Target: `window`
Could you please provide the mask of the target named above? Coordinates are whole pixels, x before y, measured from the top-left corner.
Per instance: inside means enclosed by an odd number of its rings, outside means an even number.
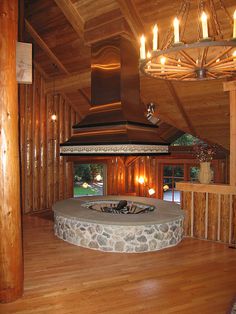
[[[186,133],[184,134],[174,141],[171,145],[174,146],[191,146],[198,142],[200,142],[198,141],[200,140],[195,137],[189,134]]]
[[[189,170],[189,174],[190,180],[191,182],[195,182],[199,180],[198,179],[199,167],[195,166],[190,166]]]
[[[163,199],[167,201],[171,201],[175,202],[180,203],[180,191],[176,190],[176,182],[183,181],[184,181],[184,166],[182,165],[164,165],[163,168]]]
[[[100,195],[104,195],[105,193],[105,184],[104,186],[105,179],[105,175],[106,173],[104,164],[98,164],[92,163],[90,164],[75,164],[74,167],[74,197],[89,196]]]

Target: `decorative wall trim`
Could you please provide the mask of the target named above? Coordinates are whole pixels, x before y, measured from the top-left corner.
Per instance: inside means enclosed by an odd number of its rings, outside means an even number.
[[[114,154],[112,155],[131,154],[165,154],[169,152],[168,150],[168,146],[166,145],[162,145],[134,144],[116,144],[108,145],[104,144],[106,145],[82,145],[60,146],[60,153],[64,155],[65,153],[66,155],[75,154],[85,155],[92,154]]]

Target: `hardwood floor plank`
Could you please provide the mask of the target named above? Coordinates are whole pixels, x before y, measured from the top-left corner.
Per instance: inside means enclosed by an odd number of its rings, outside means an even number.
[[[24,233],[25,289],[23,298],[12,303],[0,305],[0,314],[78,314],[145,314],[167,314],[171,313],[192,314],[224,314],[229,310],[236,295],[236,250],[230,249],[225,244],[213,243],[208,241],[185,238],[181,244],[176,247],[155,252],[140,254],[130,254],[108,253],[81,248],[62,241],[55,237],[53,231],[53,223],[48,215],[24,216]]]

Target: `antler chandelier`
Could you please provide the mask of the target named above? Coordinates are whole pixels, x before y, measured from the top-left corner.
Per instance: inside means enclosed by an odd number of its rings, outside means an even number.
[[[160,79],[171,80],[190,81],[220,79],[234,76],[236,73],[236,38],[236,9],[232,18],[229,14],[222,1],[224,0],[219,0],[221,10],[223,11],[227,18],[233,22],[233,37],[229,40],[223,40],[223,36],[215,7],[214,0],[197,1],[198,11],[198,41],[193,43],[188,43],[181,42],[181,38],[184,38],[185,27],[188,18],[191,5],[191,0],[183,0],[176,18],[173,20],[173,25],[169,30],[165,39],[162,44],[161,49],[159,49],[158,32],[158,28],[157,23],[153,28],[152,52],[146,52],[146,40],[143,34],[140,40],[140,69],[142,73],[148,76]],[[208,25],[209,15],[211,18],[211,27],[214,32],[213,37],[209,37],[209,32]]]

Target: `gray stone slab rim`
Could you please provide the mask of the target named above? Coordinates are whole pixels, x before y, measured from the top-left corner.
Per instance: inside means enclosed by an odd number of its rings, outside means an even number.
[[[95,223],[99,223],[111,225],[130,226],[154,224],[159,224],[168,222],[184,218],[184,213],[178,204],[161,200],[150,198],[131,196],[120,196],[111,195],[107,196],[92,196],[76,198],[72,198],[65,200],[60,201],[55,203],[52,208],[55,214],[63,217],[77,220],[85,222]],[[85,203],[90,201],[103,200],[125,200],[130,201],[144,203],[148,205],[153,205],[157,208],[152,212],[145,213],[138,215],[120,215],[100,212],[88,209],[81,205]]]

